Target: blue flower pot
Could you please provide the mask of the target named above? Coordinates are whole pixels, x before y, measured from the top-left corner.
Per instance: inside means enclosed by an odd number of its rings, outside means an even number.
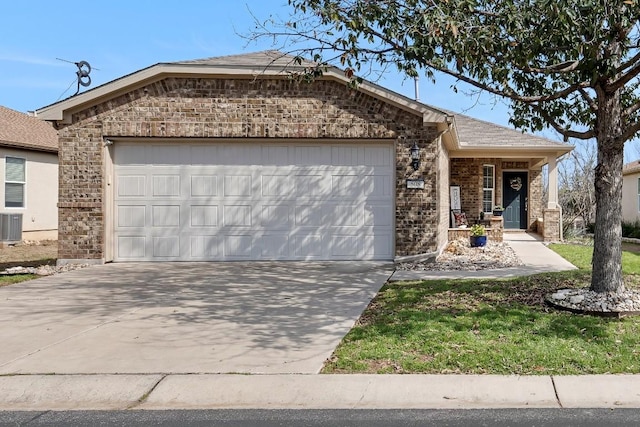
[[[486,235],[484,236],[470,236],[470,246],[473,247],[483,247],[486,245],[487,241],[487,237]]]

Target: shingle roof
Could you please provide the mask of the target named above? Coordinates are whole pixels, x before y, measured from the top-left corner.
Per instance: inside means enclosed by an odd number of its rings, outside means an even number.
[[[58,139],[57,132],[50,123],[45,122],[35,117],[1,106],[0,107],[0,146],[4,146],[29,149],[39,151],[58,152]]]
[[[635,161],[628,163],[623,166],[623,175],[631,174],[640,172],[640,160],[635,160]]]
[[[569,149],[573,146],[561,142],[523,132],[493,123],[471,117],[463,114],[452,112],[447,112],[455,116],[455,122],[461,147],[472,147],[476,148],[493,147],[529,147],[533,146],[542,147],[550,147],[562,149]]]
[[[237,67],[289,67],[293,65],[303,66],[304,67],[318,65],[315,62],[304,60],[299,64],[295,62],[296,56],[288,54],[275,50],[267,50],[263,51],[242,54],[213,57],[200,59],[172,62],[172,64],[189,65],[203,65],[212,66]]]

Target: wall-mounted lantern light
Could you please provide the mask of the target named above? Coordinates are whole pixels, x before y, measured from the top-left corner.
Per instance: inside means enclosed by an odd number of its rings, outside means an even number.
[[[415,140],[410,150],[410,155],[414,171],[417,171],[419,167],[420,163],[420,149],[416,144]]]

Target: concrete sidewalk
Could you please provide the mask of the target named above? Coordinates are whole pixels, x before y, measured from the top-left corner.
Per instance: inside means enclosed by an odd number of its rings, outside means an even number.
[[[196,352],[180,352],[180,340],[156,349],[154,362],[146,367],[138,365],[146,359],[137,347],[130,346],[102,355],[109,360],[90,372],[80,368],[77,359],[59,360],[56,371],[17,369],[16,361],[5,362],[5,375],[0,377],[0,410],[87,410],[264,408],[321,409],[356,408],[360,409],[473,408],[640,408],[640,375],[559,376],[433,375],[324,375],[304,373],[297,364],[290,374],[276,371],[287,363],[275,363],[272,374],[243,371],[248,374],[211,373],[203,361],[198,365],[202,370],[187,370],[204,356]],[[247,284],[221,301],[221,288],[212,287],[212,271],[201,272],[207,278],[185,283],[182,274],[162,274],[164,285],[149,288],[149,271],[140,271],[137,280],[130,280],[127,288],[122,288],[122,268],[141,268],[133,266],[114,266],[101,269],[104,286],[90,286],[91,294],[78,299],[78,303],[99,300],[104,304],[108,289],[126,294],[104,306],[110,316],[118,306],[125,314],[139,306],[148,309],[160,291],[162,301],[176,314],[175,300],[183,301],[198,287],[206,286],[192,304],[205,298],[221,310],[233,303],[239,309],[232,314],[239,315],[246,306],[237,301],[248,291]],[[335,327],[337,315],[340,320],[340,331],[330,331],[333,340],[338,340],[349,328],[356,310],[361,310],[388,273],[386,265],[361,272],[349,267],[328,278],[322,268],[310,276],[308,268],[299,276],[315,284],[321,279],[327,281],[325,293],[332,297],[319,307],[325,319],[327,311],[335,312],[324,327]],[[437,278],[510,277],[575,268],[528,233],[505,234],[506,239],[526,265],[518,268],[475,272],[395,272],[392,280],[430,279]],[[69,321],[72,326],[79,322],[88,308],[69,304],[82,288],[74,285],[72,279],[77,276],[80,283],[93,274],[86,269],[84,273],[67,274],[53,296],[46,293],[52,283],[46,280],[34,281],[23,289],[34,288],[32,292],[17,292],[21,288],[5,289],[5,308],[15,308],[32,300],[46,308],[39,319],[41,327],[53,328],[50,317],[60,305],[74,308],[74,315]],[[272,286],[276,292],[264,301],[284,300],[288,306],[302,298],[299,314],[318,306],[318,289],[310,293],[301,285],[300,291],[289,283],[287,287]],[[63,351],[43,359],[70,354],[84,358],[105,348],[95,337],[80,354],[68,352],[69,338],[56,343]],[[348,294],[353,298],[351,307],[335,307],[336,301],[344,301],[344,279],[357,277],[358,287],[351,283]],[[327,343],[322,343],[322,351],[314,354],[308,372],[313,372],[330,350]],[[45,357],[52,347],[41,342],[33,353],[22,357],[26,360]],[[297,338],[299,323],[307,317],[296,315],[285,323],[292,329],[289,338]],[[279,285],[291,266],[278,270],[269,269]],[[97,320],[103,320],[107,313],[92,313]],[[211,352],[210,340],[199,347]],[[105,275],[108,272],[114,273],[112,284]],[[137,338],[140,330],[134,328],[130,332]],[[256,277],[252,276],[242,283],[253,283]],[[266,279],[264,271],[260,271],[263,286]],[[171,322],[161,324],[164,333]],[[119,355],[120,365],[110,358]],[[120,324],[125,320],[122,316],[113,322]],[[229,328],[221,333],[229,339]],[[169,285],[178,285],[173,294]],[[104,369],[112,364],[117,370]],[[22,334],[17,327],[13,335]],[[252,270],[239,275],[255,274]],[[309,350],[303,345],[294,348]],[[41,374],[58,371],[56,375]],[[34,367],[52,366],[45,363]]]
[[[462,279],[505,278],[519,277],[542,273],[563,271],[576,269],[575,266],[547,247],[537,235],[523,232],[504,232],[504,239],[512,248],[516,254],[524,264],[523,266],[501,269],[470,271],[395,271],[390,280],[394,281],[417,280]]]
[[[237,408],[272,409],[446,409],[501,408],[640,408],[640,375],[560,376],[426,375],[235,375],[220,374],[158,375],[32,375],[0,377],[0,410],[44,410],[207,409]]]

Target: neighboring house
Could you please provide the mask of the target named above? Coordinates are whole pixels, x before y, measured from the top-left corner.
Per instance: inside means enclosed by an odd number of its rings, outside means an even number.
[[[14,214],[10,216],[10,227],[19,227],[15,214],[21,215],[22,239],[31,240],[57,239],[58,219],[58,210],[57,206],[58,196],[58,138],[56,130],[50,124],[23,113],[0,106],[0,175],[3,179],[3,184],[0,188],[0,214]],[[7,232],[6,228],[0,222],[0,231]],[[2,240],[15,240],[6,236],[0,236]]]
[[[635,222],[640,220],[640,159],[632,162],[628,163],[623,166],[623,180],[622,213],[623,221],[628,222]]]
[[[533,231],[539,218],[544,218],[544,240],[559,239],[556,159],[573,147],[422,104],[366,81],[353,91],[343,71],[332,67],[313,83],[300,82],[289,74],[310,64],[293,65],[292,58],[275,51],[266,52],[182,62],[157,64],[36,111],[39,118],[56,123],[60,144],[60,213],[59,258],[64,262],[230,260],[340,260],[371,259],[390,260],[432,256],[443,249],[449,237],[450,185],[461,185],[462,209],[473,217],[495,205],[505,205],[505,227]],[[549,203],[542,206],[542,165],[549,164]],[[412,167],[411,150],[417,148],[417,171]]]

